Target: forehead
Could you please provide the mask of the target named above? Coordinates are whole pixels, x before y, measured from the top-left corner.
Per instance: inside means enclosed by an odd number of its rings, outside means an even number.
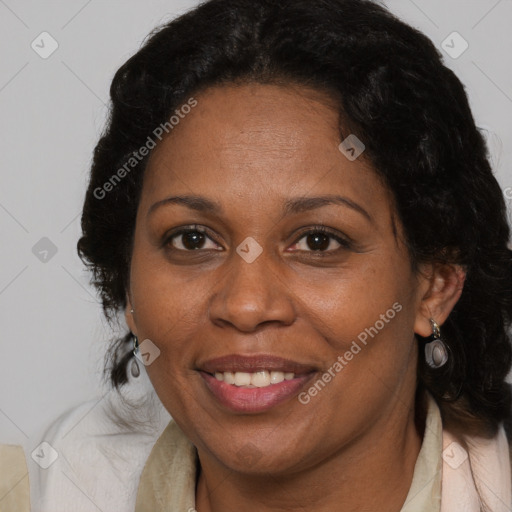
[[[337,105],[327,94],[297,86],[285,86],[253,84],[212,87],[196,95],[197,104],[153,151],[147,166],[143,195],[157,200],[166,194],[181,193],[207,194],[221,202],[229,202],[242,197],[247,201],[253,198],[263,205],[283,199],[287,195],[304,196],[339,192],[364,202],[389,202],[389,195],[378,176],[363,155],[351,162],[338,148],[341,138]]]

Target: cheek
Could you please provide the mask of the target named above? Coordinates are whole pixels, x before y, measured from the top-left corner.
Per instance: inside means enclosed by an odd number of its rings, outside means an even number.
[[[195,400],[190,391],[200,384],[198,373],[192,368],[196,358],[198,346],[206,339],[204,322],[206,309],[204,280],[202,286],[189,280],[184,281],[178,280],[169,273],[169,269],[158,269],[147,264],[149,259],[140,259],[145,263],[139,266],[134,259],[133,266],[135,278],[132,285],[133,296],[137,299],[136,320],[140,340],[148,339],[158,347],[159,355],[146,369],[157,394],[170,413],[178,417],[197,414],[194,408]]]
[[[332,423],[345,422],[348,429],[355,425],[376,421],[386,405],[393,401],[393,397],[399,389],[415,389],[417,350],[413,329],[415,314],[411,301],[412,284],[402,280],[397,276],[387,276],[380,281],[368,275],[347,277],[342,283],[331,284],[327,287],[310,289],[307,315],[309,327],[303,332],[318,341],[311,350],[318,349],[324,362],[323,373],[320,377],[329,382],[325,386],[314,381],[301,397],[302,402],[316,408],[318,414],[324,414],[332,418]],[[347,423],[347,410],[351,417]]]
[[[366,258],[366,262],[362,265],[357,264],[320,279],[315,279],[314,276],[302,281],[299,286],[303,289],[304,316],[309,316],[311,322],[317,325],[324,325],[342,341],[349,341],[377,323],[378,331],[388,330],[392,326],[406,325],[409,330],[412,326],[415,313],[404,306],[411,304],[415,293],[415,287],[413,275],[399,269],[408,267],[408,263],[392,257],[385,258],[382,254]],[[314,322],[317,317],[321,322]]]
[[[149,339],[160,349],[159,363],[147,368],[149,372],[174,366],[179,362],[183,361],[192,344],[190,340],[194,338],[193,333],[197,331],[204,317],[204,302],[206,295],[204,281],[202,287],[200,282],[182,277],[183,273],[170,273],[168,262],[162,261],[162,257],[155,257],[155,252],[144,250],[144,247],[138,247],[133,254],[131,268],[131,284],[130,289],[135,311],[135,318],[139,340]]]
[[[346,381],[357,387],[364,380],[367,384],[371,372],[374,377],[385,379],[391,383],[394,377],[407,371],[412,362],[415,339],[413,331],[414,313],[395,296],[369,303],[365,302],[363,308],[354,301],[345,301],[335,307],[332,302],[320,307],[313,330],[317,337],[319,332],[324,345],[324,353],[322,358],[325,362],[325,371],[337,361],[341,363],[342,368],[338,366],[338,372],[342,370]]]
[[[414,301],[416,289],[413,273],[399,270],[409,268],[408,262],[391,258],[387,259],[382,256],[358,271],[348,271],[337,279],[332,279],[322,284],[309,285],[307,307],[300,314],[306,318],[312,336],[320,337],[325,341],[322,345],[322,358],[325,362],[324,371],[337,376],[333,380],[331,400],[326,400],[333,408],[343,403],[348,407],[356,397],[366,401],[373,396],[377,404],[389,390],[396,389],[405,378],[413,385],[417,354],[414,333],[415,310]]]

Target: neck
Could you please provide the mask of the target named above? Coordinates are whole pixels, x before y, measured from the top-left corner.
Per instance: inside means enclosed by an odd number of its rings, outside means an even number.
[[[199,453],[201,464],[196,494],[196,509],[200,512],[223,512],[227,510],[256,509],[262,512],[293,511],[313,509],[317,512],[339,510],[341,505],[344,512],[354,512],[364,510],[385,510],[391,512],[399,512],[404,504],[413,478],[414,468],[421,446],[424,423],[423,417],[417,424],[415,420],[415,409],[412,403],[410,408],[406,408],[402,402],[397,401],[385,421],[385,427],[377,424],[358,440],[342,448],[320,464],[292,474],[278,475],[272,473],[253,475],[236,473]]]

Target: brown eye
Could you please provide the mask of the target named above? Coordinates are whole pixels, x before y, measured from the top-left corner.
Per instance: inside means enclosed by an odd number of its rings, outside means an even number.
[[[341,248],[349,248],[349,242],[338,235],[329,231],[323,227],[318,227],[302,234],[300,238],[295,244],[300,251],[313,252],[335,252]],[[300,243],[301,239],[305,241],[301,245]]]
[[[210,249],[219,250],[217,244],[207,235],[205,230],[198,228],[185,228],[173,233],[167,237],[165,244],[173,249],[184,251],[192,251],[202,249]],[[213,245],[210,247],[205,247],[209,240]]]
[[[182,245],[185,249],[189,250],[193,250],[202,248],[205,242],[206,237],[203,233],[197,232],[189,232],[181,234],[182,240]]]
[[[306,236],[306,245],[310,248],[315,251],[320,250],[318,251],[323,251],[328,249],[330,242],[331,237],[327,235],[319,233],[311,234]]]

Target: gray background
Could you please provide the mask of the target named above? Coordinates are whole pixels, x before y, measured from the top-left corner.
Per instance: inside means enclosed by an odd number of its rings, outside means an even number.
[[[83,401],[103,396],[101,373],[106,343],[113,333],[102,317],[100,304],[74,248],[80,234],[79,219],[92,152],[104,122],[110,82],[116,69],[137,50],[145,36],[157,25],[197,4],[189,0],[110,1],[92,0],[41,1],[31,0],[0,0],[0,234],[0,442],[24,443],[65,410]],[[477,125],[484,127],[493,153],[493,164],[510,206],[512,202],[512,132],[509,120],[512,114],[512,0],[390,0],[383,3],[406,21],[426,33],[443,52],[442,43],[455,30],[469,43],[468,49],[456,59],[445,54],[445,60],[466,86]],[[58,43],[58,49],[45,60],[31,48],[32,41],[40,53],[51,49],[51,40],[41,32],[48,32]],[[462,48],[457,35],[446,40],[454,52]]]

